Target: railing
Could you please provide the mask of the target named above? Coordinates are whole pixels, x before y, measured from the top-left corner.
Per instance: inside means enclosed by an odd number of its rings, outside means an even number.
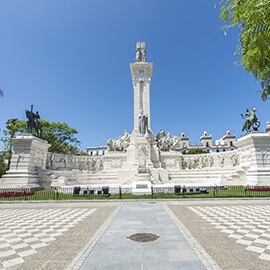
[[[242,197],[270,197],[270,186],[210,186],[196,187],[176,185],[172,187],[161,187],[151,186],[147,193],[139,194],[138,193],[132,194],[132,187],[110,187],[106,186],[96,187],[83,187],[79,186],[65,187],[54,187],[6,189],[0,189],[0,201],[21,201],[44,200],[99,200],[106,199],[110,200],[115,199],[168,199],[195,198],[224,198],[233,197],[237,198]]]

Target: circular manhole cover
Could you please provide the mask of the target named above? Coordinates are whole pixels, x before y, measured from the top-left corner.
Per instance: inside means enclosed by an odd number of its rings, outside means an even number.
[[[151,233],[137,233],[135,234],[134,234],[128,237],[127,238],[133,241],[140,242],[149,242],[157,240],[160,237],[156,235]]]

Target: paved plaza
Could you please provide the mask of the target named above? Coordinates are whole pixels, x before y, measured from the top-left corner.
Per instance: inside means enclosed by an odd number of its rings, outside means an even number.
[[[28,202],[0,203],[0,269],[64,269],[68,270],[85,269],[212,269],[270,269],[270,203],[268,199],[244,199],[183,200],[117,201],[81,202]],[[141,242],[133,241],[131,236],[138,233],[155,235],[157,239]]]

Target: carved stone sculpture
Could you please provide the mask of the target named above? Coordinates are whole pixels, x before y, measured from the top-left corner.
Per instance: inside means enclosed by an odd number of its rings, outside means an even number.
[[[136,60],[138,62],[146,62],[146,56],[145,43],[143,42],[137,42],[136,55],[135,61]]]
[[[111,151],[118,151],[122,152],[126,151],[126,150],[130,143],[130,134],[126,131],[125,131],[123,136],[119,137],[115,139],[109,139],[107,142],[108,150]]]
[[[164,130],[161,130],[157,135],[156,137],[157,145],[161,151],[165,151],[174,150],[176,151],[179,150],[180,147],[179,142],[179,137],[177,136],[172,136],[169,131],[167,137]]]
[[[141,110],[141,112],[138,116],[138,120],[139,130],[141,135],[145,135],[147,133],[148,125],[148,118]]]

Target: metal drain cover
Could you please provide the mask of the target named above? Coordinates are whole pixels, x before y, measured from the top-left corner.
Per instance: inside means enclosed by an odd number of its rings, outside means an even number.
[[[133,241],[140,242],[149,242],[157,240],[160,237],[156,235],[151,233],[137,233],[135,234],[134,234],[128,237],[127,238]]]

